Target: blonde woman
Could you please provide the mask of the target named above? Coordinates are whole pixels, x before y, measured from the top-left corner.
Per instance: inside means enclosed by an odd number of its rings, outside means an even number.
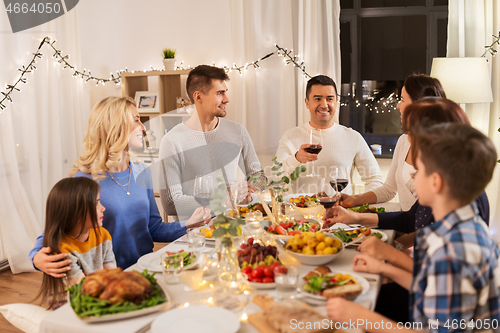
[[[154,241],[165,242],[173,241],[186,233],[186,229],[208,223],[211,210],[198,208],[188,220],[172,223],[163,223],[155,201],[150,172],[141,164],[131,159],[128,148],[141,148],[142,144],[144,126],[141,122],[134,99],[126,97],[108,97],[98,102],[93,108],[89,118],[87,132],[83,141],[84,151],[72,168],[70,176],[91,178],[98,182],[101,188],[101,202],[106,208],[102,226],[109,231],[112,237],[113,247],[118,267],[126,268],[135,263],[143,255],[152,251]],[[38,238],[30,254],[34,267],[55,277],[62,277],[69,270],[67,254],[52,254],[50,248],[42,248],[43,235]],[[143,173],[138,180],[139,173]]]

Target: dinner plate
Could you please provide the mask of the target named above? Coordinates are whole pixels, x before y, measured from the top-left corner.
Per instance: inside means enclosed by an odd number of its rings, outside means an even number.
[[[311,196],[315,194],[316,193],[298,193],[294,194],[290,194],[283,197],[284,202],[289,203],[291,198],[296,198],[302,195],[303,196]]]
[[[166,301],[165,303],[159,304],[154,306],[132,311],[120,313],[112,314],[105,315],[97,317],[87,317],[81,318],[77,316],[81,321],[88,323],[94,323],[112,321],[126,319],[134,317],[141,316],[149,314],[160,311],[165,311],[170,308],[172,304],[169,296],[167,292],[162,288],[160,284],[157,284],[160,289],[165,297]],[[68,301],[71,305],[70,295],[68,291]]]
[[[381,234],[382,236],[381,241],[385,242],[386,240],[387,242],[388,237],[389,236],[385,233],[381,231],[377,230],[372,230],[372,233],[377,233],[377,232]],[[345,243],[345,246],[349,246],[352,242],[348,242],[350,243]],[[368,236],[364,238],[374,237],[376,236]],[[357,244],[353,244],[355,245],[359,245],[359,243],[355,243]]]
[[[142,269],[146,269],[151,272],[162,272],[163,268],[161,264],[161,255],[165,252],[161,250],[160,250],[156,252],[149,253],[140,257],[137,263]],[[184,267],[183,269],[189,269],[194,267],[197,263],[196,259],[194,262],[193,262],[189,265]]]
[[[151,333],[183,332],[184,333],[236,333],[240,327],[240,323],[235,314],[228,310],[218,307],[200,306],[190,306],[186,308],[180,308],[169,311],[161,315],[152,322],[151,329]]]
[[[303,290],[302,286],[307,283],[302,279],[303,282],[298,289],[298,290],[300,294],[303,298],[308,298],[315,301],[314,303],[319,304],[323,304],[327,302],[327,298],[324,297],[320,295],[317,295],[309,293]],[[362,295],[367,293],[370,288],[370,285],[368,281],[363,277],[354,273],[348,272],[341,272],[335,271],[334,273],[348,274],[350,275],[357,280],[358,284],[360,284],[362,288]]]

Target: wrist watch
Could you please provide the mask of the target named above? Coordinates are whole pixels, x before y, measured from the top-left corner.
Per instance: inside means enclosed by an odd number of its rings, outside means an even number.
[[[394,246],[397,250],[402,251],[403,249],[403,245],[400,243],[396,241],[394,241]]]

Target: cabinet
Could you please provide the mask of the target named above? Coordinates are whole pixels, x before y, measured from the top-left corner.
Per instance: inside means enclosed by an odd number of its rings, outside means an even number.
[[[158,87],[158,93],[159,113],[140,113],[141,120],[145,125],[147,129],[151,129],[156,139],[156,149],[149,152],[135,152],[141,157],[153,158],[158,157],[157,149],[158,149],[162,138],[165,133],[176,125],[188,119],[191,115],[186,113],[169,112],[177,109],[177,97],[182,97],[181,88],[181,76],[189,74],[190,70],[166,70],[164,71],[130,72],[122,72],[121,79],[122,96],[128,96],[134,98],[137,91],[149,91],[148,83],[149,77],[157,77]]]

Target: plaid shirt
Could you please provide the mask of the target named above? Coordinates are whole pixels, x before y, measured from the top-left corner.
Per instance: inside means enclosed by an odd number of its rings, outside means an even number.
[[[486,323],[490,322],[490,329],[485,331],[500,332],[500,269],[498,263],[500,252],[499,248],[489,234],[487,226],[479,216],[476,204],[472,203],[455,210],[441,220],[416,231],[416,243],[419,248],[415,248],[413,278],[410,290],[410,317],[415,322],[421,322],[424,329],[433,332],[468,332],[487,327]],[[474,322],[474,327],[469,326],[472,318]],[[495,324],[491,327],[492,321],[496,319]]]

